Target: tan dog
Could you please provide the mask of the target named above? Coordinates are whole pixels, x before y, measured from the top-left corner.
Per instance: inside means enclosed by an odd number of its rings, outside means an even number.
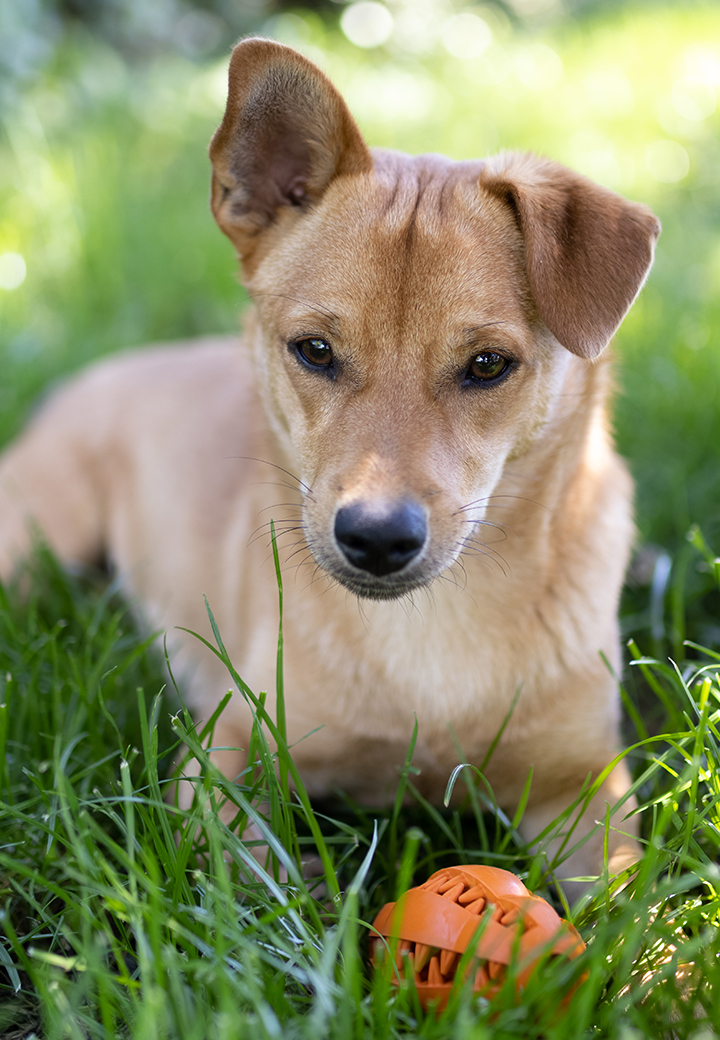
[[[535,774],[521,831],[531,839],[575,799],[589,774],[599,775],[618,751],[618,695],[601,653],[621,669],[616,607],[632,534],[630,478],[612,448],[605,413],[609,369],[597,360],[644,282],[660,225],[650,212],[557,165],[523,154],[470,163],[368,150],[339,93],[313,64],[285,46],[247,39],[232,54],[227,112],[212,142],[212,212],[236,247],[254,303],[242,349],[226,339],[151,349],[99,363],[56,394],[0,464],[0,571],[5,575],[29,546],[29,519],[37,523],[62,561],[82,563],[107,552],[151,624],[208,631],[202,593],[206,593],[237,668],[253,689],[274,689],[278,596],[266,537],[252,537],[274,516],[284,545],[287,724],[291,742],[323,726],[295,747],[296,762],[312,795],[341,788],[364,802],[391,798],[417,713],[419,788],[437,804],[457,761],[482,762],[520,687],[517,707],[485,772],[502,807],[515,808],[531,767]],[[182,635],[177,648],[195,714],[207,719],[227,687],[228,677],[199,643]],[[217,763],[232,778],[244,768],[251,715],[237,694],[216,727]],[[598,789],[572,840],[587,833],[629,787],[622,763]],[[612,820],[610,870],[619,870],[637,857],[630,799]],[[602,868],[602,831],[596,833],[559,873],[597,874]],[[296,504],[287,504],[286,471],[299,491]]]

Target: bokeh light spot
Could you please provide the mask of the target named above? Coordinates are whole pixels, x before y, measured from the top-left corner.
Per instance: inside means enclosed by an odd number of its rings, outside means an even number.
[[[632,111],[634,104],[634,93],[628,77],[623,70],[615,66],[603,66],[593,70],[585,76],[584,85],[588,99],[594,110],[603,115],[610,116],[625,115]]]
[[[563,79],[563,66],[559,55],[551,48],[543,44],[535,44],[523,48],[516,53],[513,63],[514,70],[518,79],[528,89],[544,89],[554,86]]]
[[[429,54],[434,52],[442,26],[455,12],[441,0],[417,0],[413,3],[406,0],[394,6],[393,14],[394,22],[392,35],[393,41],[403,50],[412,54]]]
[[[358,118],[375,122],[385,122],[403,119],[407,124],[422,123],[437,109],[439,89],[430,77],[422,75],[420,71],[411,72],[389,65],[369,73],[366,69],[352,80],[346,93],[354,113]]]
[[[25,261],[21,254],[9,251],[0,254],[0,289],[11,291],[16,289],[25,281],[27,270]]]
[[[687,348],[693,351],[698,351],[705,347],[709,341],[710,337],[710,331],[706,325],[693,316],[688,316],[681,322],[679,331],[682,341]]]
[[[676,141],[665,139],[660,139],[647,146],[645,154],[645,162],[649,173],[657,181],[663,183],[675,183],[683,179],[689,172],[689,157],[685,148]]]
[[[686,119],[699,122],[713,114],[716,108],[717,99],[715,89],[708,83],[699,78],[687,77],[676,82],[672,89],[672,99],[675,110]]]
[[[685,66],[690,77],[694,79],[698,79],[711,86],[720,87],[720,48],[702,44],[695,44],[687,49],[685,53]]]
[[[386,42],[390,36],[393,28],[393,18],[390,12],[384,5],[373,0],[362,0],[352,4],[343,13],[340,23],[342,31],[351,42],[361,48],[374,48]]]
[[[455,57],[462,59],[474,59],[482,55],[492,42],[492,31],[486,22],[476,14],[465,12],[452,17],[444,26],[442,32],[442,42],[448,52]]]

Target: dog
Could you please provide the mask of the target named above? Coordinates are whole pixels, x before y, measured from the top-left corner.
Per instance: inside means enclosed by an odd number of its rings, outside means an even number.
[[[237,251],[252,303],[242,344],[224,338],[152,347],[99,362],[57,391],[0,462],[0,574],[7,577],[29,549],[35,526],[66,565],[86,564],[106,553],[150,625],[175,631],[174,659],[196,717],[208,719],[228,686],[225,668],[178,626],[209,635],[205,592],[237,669],[251,688],[273,690],[278,628],[277,594],[266,524],[275,521],[285,574],[284,638],[287,733],[311,797],[341,789],[364,804],[391,800],[417,716],[416,783],[424,797],[440,805],[454,765],[484,763],[497,733],[503,732],[484,770],[500,807],[514,813],[533,775],[520,831],[531,842],[595,780],[595,791],[568,821],[574,852],[558,867],[557,877],[594,876],[602,872],[606,806],[617,807],[609,832],[607,870],[616,875],[640,856],[628,770],[618,754],[620,650],[616,608],[633,534],[631,479],[612,445],[605,408],[613,379],[602,353],[646,280],[660,226],[651,212],[551,161],[515,152],[476,162],[368,149],[339,92],[312,62],[286,46],[257,37],[239,42],[231,56],[227,110],[211,144],[213,215]],[[217,722],[212,757],[226,776],[236,778],[245,769],[252,714],[237,694]],[[552,858],[565,840],[557,834],[546,848]],[[189,806],[193,784],[185,783],[179,801]]]

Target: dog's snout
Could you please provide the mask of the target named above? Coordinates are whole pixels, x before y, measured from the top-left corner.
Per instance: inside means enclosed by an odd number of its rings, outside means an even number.
[[[400,570],[416,557],[423,547],[427,537],[427,523],[424,510],[416,503],[407,500],[383,502],[358,502],[338,509],[335,520],[335,537],[340,548],[347,559],[356,567],[377,576],[383,576]]]

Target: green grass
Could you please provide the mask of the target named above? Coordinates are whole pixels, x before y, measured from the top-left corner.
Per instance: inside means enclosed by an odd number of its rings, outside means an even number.
[[[474,811],[480,786],[466,811],[440,812],[413,797],[410,755],[393,809],[371,812],[348,803],[311,808],[282,735],[282,719],[271,720],[228,661],[221,641],[203,651],[222,655],[236,696],[248,696],[256,710],[252,771],[236,786],[214,771],[188,716],[179,708],[172,717],[161,692],[167,678],[159,654],[137,632],[114,590],[68,577],[42,552],[21,585],[0,593],[0,670],[5,676],[4,706],[0,710],[2,846],[0,850],[0,1030],[3,1036],[82,1037],[473,1037],[659,1037],[672,1021],[675,1037],[710,1036],[709,1023],[717,1024],[720,971],[720,773],[720,655],[688,645],[679,668],[633,653],[640,682],[623,694],[636,729],[630,754],[640,806],[644,858],[637,876],[619,893],[606,888],[574,915],[589,948],[579,961],[544,963],[518,1002],[510,985],[489,1005],[460,989],[444,1015],[422,1014],[410,984],[396,990],[389,969],[370,971],[367,952],[368,925],[383,904],[445,864],[486,861],[513,868],[544,894],[551,870],[540,845],[526,849],[503,814]],[[204,763],[196,805],[184,814],[165,801],[172,752],[180,740]],[[249,820],[257,825],[272,854],[263,869],[237,835]],[[717,599],[720,565],[696,533],[695,558],[707,564],[704,593]],[[305,881],[298,864],[312,852],[323,861],[322,889]],[[237,808],[235,826],[224,826],[215,809],[226,798]],[[566,1015],[561,1004],[569,984],[586,973]],[[268,751],[268,734],[279,743],[277,757]]]
[[[466,63],[438,49],[420,57],[389,46],[365,53],[349,45],[333,23],[302,12],[275,20],[272,31],[320,58],[348,98],[370,142],[414,151],[439,150],[460,158],[508,147],[530,147],[584,170],[657,209],[665,226],[653,275],[618,337],[617,437],[638,481],[638,523],[646,551],[625,592],[622,614],[630,664],[624,677],[625,735],[639,801],[645,854],[638,876],[620,893],[605,891],[575,916],[589,947],[581,962],[545,964],[517,1004],[509,988],[489,1007],[461,991],[442,1017],[421,1014],[412,990],[367,967],[367,925],[382,904],[448,862],[487,861],[510,867],[547,895],[548,865],[539,847],[524,848],[511,824],[470,790],[465,813],[438,811],[413,796],[411,762],[399,781],[398,802],[390,811],[373,812],[345,801],[313,806],[287,789],[294,767],[282,739],[282,720],[258,719],[254,742],[259,767],[236,788],[204,765],[203,792],[191,813],[180,813],[164,800],[174,754],[182,741],[204,757],[155,643],[149,644],[106,579],[68,577],[41,551],[23,582],[0,593],[0,893],[0,1037],[90,1037],[469,1037],[705,1037],[720,1035],[718,984],[720,605],[715,551],[720,544],[720,332],[717,169],[720,159],[719,108],[708,111],[720,25],[717,6],[611,6],[533,33],[490,15],[495,43],[482,59]],[[135,64],[75,29],[36,82],[5,92],[0,147],[0,250],[21,252],[29,273],[20,288],[0,292],[0,443],[16,433],[42,389],[97,356],[132,343],[234,329],[243,304],[231,249],[209,217],[206,143],[220,116],[224,71],[167,53]],[[274,854],[262,879],[248,849],[213,811],[219,797],[237,805],[239,823],[253,818]],[[682,145],[689,171],[677,181],[656,180],[646,164],[647,148],[661,137]],[[325,875],[322,891],[304,881],[296,862],[320,851]],[[702,78],[706,116],[687,119],[688,78]],[[264,738],[274,725],[280,738],[277,779]],[[561,1001],[573,977],[588,972],[565,1016]]]

